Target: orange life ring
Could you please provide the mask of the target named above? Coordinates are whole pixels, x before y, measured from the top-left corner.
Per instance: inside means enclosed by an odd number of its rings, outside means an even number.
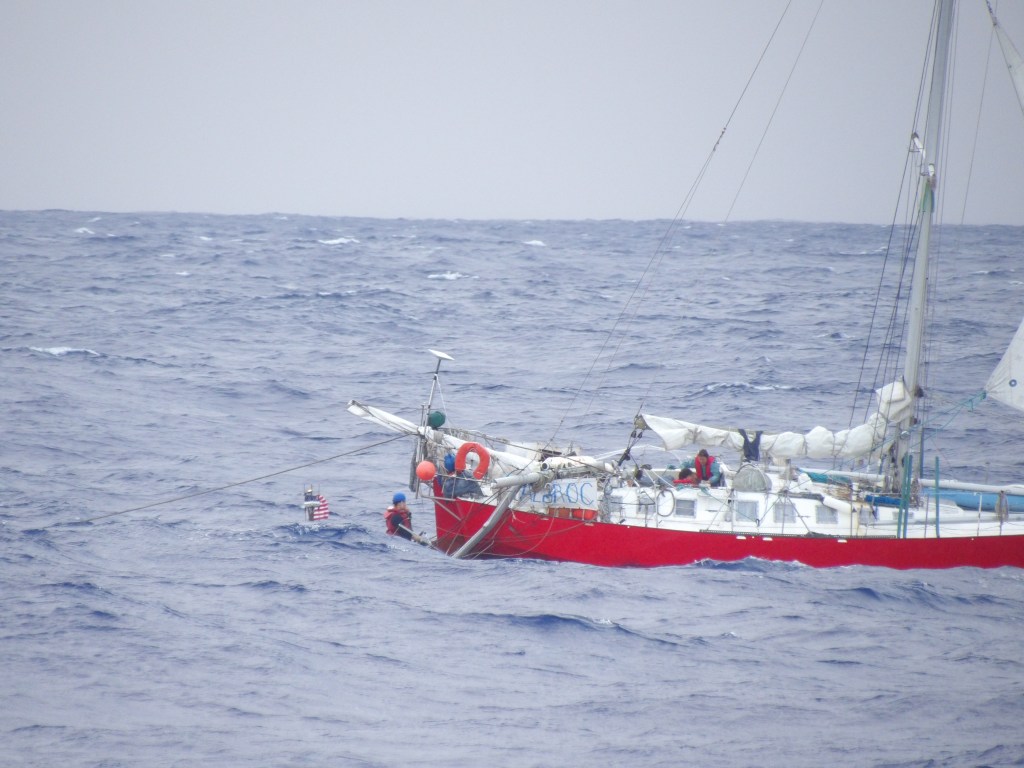
[[[466,442],[459,448],[455,458],[455,468],[457,472],[461,472],[465,470],[467,464],[466,459],[469,452],[473,452],[479,457],[479,462],[472,475],[477,479],[481,479],[485,476],[490,464],[490,456],[486,448],[479,444],[474,442]]]

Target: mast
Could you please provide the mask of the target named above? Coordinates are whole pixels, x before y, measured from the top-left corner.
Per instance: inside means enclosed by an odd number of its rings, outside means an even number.
[[[894,466],[890,468],[890,476],[896,489],[900,487],[905,459],[911,451],[911,429],[915,422],[917,403],[923,394],[920,383],[927,305],[930,241],[935,217],[938,182],[937,164],[939,160],[944,98],[952,32],[954,0],[939,0],[932,43],[932,68],[923,143],[915,136],[914,143],[921,155],[919,197],[921,201],[918,244],[915,258],[908,314],[908,325],[903,382],[915,405],[898,425]]]

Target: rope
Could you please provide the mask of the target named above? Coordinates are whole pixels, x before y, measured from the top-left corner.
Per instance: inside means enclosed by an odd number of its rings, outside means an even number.
[[[300,465],[280,470],[257,477],[239,481],[216,487],[154,502],[139,506],[95,516],[81,521],[75,521],[79,523],[90,523],[100,520],[186,500],[218,492],[289,473],[341,458],[359,454],[366,451],[406,437],[402,434],[366,446],[325,458],[316,460]],[[43,530],[66,523],[62,522],[57,522],[41,528]]]

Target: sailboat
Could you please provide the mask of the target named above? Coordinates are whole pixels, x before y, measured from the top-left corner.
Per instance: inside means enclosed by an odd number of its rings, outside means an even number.
[[[453,359],[447,353],[431,350],[437,361],[429,394],[418,423],[353,399],[350,413],[415,439],[409,487],[434,503],[437,549],[456,558],[533,558],[614,567],[655,567],[752,558],[801,563],[812,567],[879,566],[893,569],[1024,566],[1024,485],[993,486],[942,479],[922,455],[922,369],[928,294],[928,264],[940,177],[937,168],[954,17],[954,0],[938,0],[933,18],[923,130],[913,133],[911,145],[919,185],[912,282],[909,292],[902,372],[875,391],[874,411],[860,424],[838,432],[825,429],[769,433],[752,424],[742,429],[711,426],[642,411],[633,417],[625,445],[600,456],[581,455],[574,447],[504,439],[446,424],[446,413],[433,407],[442,364]],[[631,455],[645,435],[655,435],[667,451],[701,447],[738,456],[736,462],[697,461],[697,476],[683,481],[678,467],[639,466]],[[985,386],[984,396],[1024,412],[1024,322]],[[992,21],[1024,104],[1023,69],[1019,57],[992,12]],[[843,461],[858,471],[837,469]]]

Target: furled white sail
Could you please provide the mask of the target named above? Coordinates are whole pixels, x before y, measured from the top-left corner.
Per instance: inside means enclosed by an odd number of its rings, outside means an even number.
[[[987,395],[1018,410],[1024,411],[1024,322],[1022,322],[1003,357],[990,376],[985,388]]]
[[[392,430],[409,435],[420,434],[420,427],[413,423],[403,418],[378,408],[360,403],[355,400],[350,400],[347,410],[352,414],[373,422]]]
[[[876,451],[884,443],[888,425],[901,419],[914,404],[901,382],[895,382],[878,390],[879,409],[865,423],[850,429],[834,432],[819,426],[806,433],[786,432],[775,434],[761,434],[759,443],[760,453],[776,460],[800,458],[825,459],[853,459],[865,457]],[[645,424],[660,438],[667,449],[672,450],[688,446],[723,446],[742,452],[745,439],[738,429],[723,429],[642,413]],[[748,438],[754,438],[755,431],[747,428]]]
[[[351,400],[347,409],[352,414],[397,432],[409,435],[421,435],[432,441],[446,445],[452,452],[456,452],[467,441],[441,431],[426,427],[421,427],[399,416],[390,413],[379,408]],[[487,449],[491,460],[492,474],[503,474],[518,473],[533,469],[539,469],[541,464],[536,456],[524,456],[506,451]],[[593,459],[580,457],[573,460],[578,464],[594,463]]]
[[[989,2],[988,7],[994,30],[1012,79],[1022,111],[1024,111],[1024,61],[999,22]]]
[[[888,423],[878,414],[874,414],[866,423],[852,429],[834,432],[819,426],[806,433],[786,432],[775,434],[762,434],[760,438],[760,453],[777,460],[796,458],[857,458],[866,456],[883,443]],[[712,427],[649,414],[642,414],[645,423],[662,441],[666,449],[672,450],[688,446],[723,446],[742,452],[744,444],[743,437],[738,430]],[[748,434],[752,439],[755,433],[751,430]]]

